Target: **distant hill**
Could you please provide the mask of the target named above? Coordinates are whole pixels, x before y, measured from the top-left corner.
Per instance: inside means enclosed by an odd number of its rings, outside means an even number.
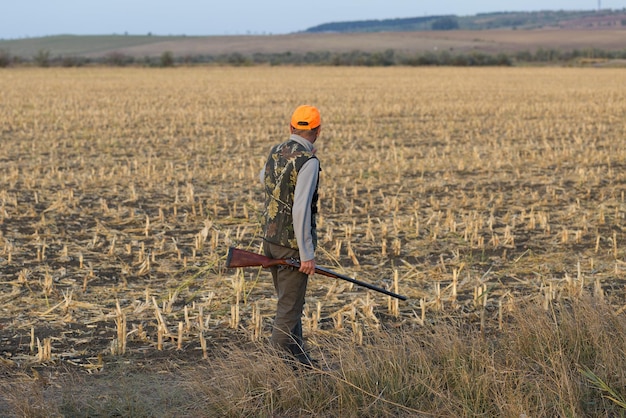
[[[450,51],[454,53],[481,52],[492,54],[545,49],[557,49],[563,51],[594,48],[610,51],[626,51],[626,26],[614,29],[597,30],[579,29],[544,29],[522,30],[499,29],[478,31],[468,30],[406,32],[361,32],[339,33],[335,32],[313,33],[308,32],[283,35],[177,37],[117,35],[89,36],[56,36],[0,41],[0,52],[4,51],[27,60],[32,59],[44,50],[51,57],[83,57],[87,59],[96,59],[109,56],[120,55],[142,59],[146,57],[157,57],[166,52],[172,53],[176,58],[217,56],[238,54],[244,56],[252,56],[256,54],[301,54],[327,52],[332,54],[359,51],[372,53],[393,50],[399,53],[412,54],[433,51]]]
[[[353,21],[325,23],[305,30],[306,33],[323,33],[327,32],[342,33],[366,32],[401,31],[414,31],[431,30],[436,22],[445,20],[456,21],[456,16],[451,15],[447,16],[430,16],[411,18],[405,18],[378,20]],[[459,28],[457,27],[451,29]]]
[[[353,21],[326,23],[306,29],[304,32],[311,33],[332,32],[339,33],[397,31],[463,30],[514,29],[563,28],[574,28],[589,29],[626,27],[626,9],[622,10],[574,11],[548,11],[522,12],[499,12],[479,14],[470,16],[460,16],[452,15],[376,20]]]
[[[469,16],[442,15],[411,18],[328,23],[310,28],[301,32],[283,35],[183,36],[129,35],[96,35],[88,36],[64,35],[6,40],[0,40],[0,67],[9,63],[32,62],[42,65],[50,62],[70,66],[92,62],[109,62],[114,64],[139,63],[153,64],[163,57],[186,63],[227,62],[237,64],[251,62],[290,62],[307,63],[334,62],[337,55],[347,55],[349,62],[363,62],[355,50],[367,54],[378,54],[373,61],[380,62],[398,61],[398,57],[428,54],[447,54],[453,56],[467,54],[507,54],[511,56],[550,50],[550,57],[562,54],[566,57],[579,55],[599,57],[595,50],[620,52],[619,58],[626,55],[626,9],[619,11],[610,10],[569,12],[563,11],[515,12],[492,13]]]

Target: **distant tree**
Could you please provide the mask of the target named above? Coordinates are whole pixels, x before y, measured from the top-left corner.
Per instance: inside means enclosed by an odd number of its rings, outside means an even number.
[[[153,63],[153,59],[148,55],[146,55],[141,59],[137,61],[142,65],[146,67],[150,67],[155,66],[157,65]]]
[[[454,30],[459,28],[459,24],[457,19],[453,17],[442,17],[442,18],[435,20],[431,25],[432,30]]]
[[[463,54],[457,54],[451,59],[450,64],[454,66],[467,66],[471,64],[471,60],[467,55]]]
[[[560,53],[558,50],[554,49],[549,49],[539,48],[535,53],[535,61],[542,62],[550,62],[558,60],[560,57]]]
[[[388,49],[383,52],[382,56],[382,60],[381,64],[384,66],[390,66],[395,64],[396,62],[395,55],[395,51],[392,49]]]
[[[49,67],[50,63],[50,51],[46,50],[40,49],[36,55],[34,57],[34,61],[38,67]]]
[[[77,67],[81,66],[85,64],[85,59],[83,58],[71,56],[65,56],[60,58],[60,62],[63,67]]]
[[[495,60],[495,64],[499,66],[511,66],[513,65],[513,61],[511,59],[507,54],[503,53],[500,53],[496,55]]]
[[[431,66],[438,65],[439,61],[437,57],[434,53],[430,52],[425,52],[417,57],[415,64],[419,66]]]
[[[438,55],[438,59],[439,65],[446,66],[448,66],[452,64],[453,57],[452,56],[449,51],[443,50]]]
[[[531,52],[527,50],[521,50],[523,51],[518,51],[515,55],[516,60],[520,62],[529,62],[533,61],[533,56]]]
[[[395,19],[373,20],[358,21],[338,22],[322,24],[308,29],[305,32],[369,32],[392,31],[400,31],[426,29],[429,22],[442,16],[426,16],[420,17]]]
[[[226,59],[228,63],[234,66],[248,66],[252,64],[251,60],[242,54],[237,52],[227,55],[227,59]]]
[[[174,66],[174,56],[172,52],[170,51],[166,51],[161,54],[160,61],[160,63],[161,67],[170,67]]]
[[[105,61],[108,65],[117,66],[124,66],[133,62],[134,60],[133,58],[124,54],[120,52],[115,51],[110,53],[105,56]]]
[[[8,67],[11,63],[11,56],[8,50],[0,49],[0,68]]]

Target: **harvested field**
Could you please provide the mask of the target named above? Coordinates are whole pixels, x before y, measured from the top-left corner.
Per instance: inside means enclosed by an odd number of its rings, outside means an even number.
[[[399,328],[417,332],[443,320],[467,324],[469,332],[488,332],[506,327],[508,313],[524,303],[546,308],[586,296],[605,301],[619,317],[626,308],[626,123],[626,72],[616,69],[508,68],[262,68],[90,69],[13,69],[0,73],[0,269],[0,360],[5,380],[18,370],[102,372],[108,363],[162,359],[175,363],[201,362],[229,342],[240,346],[263,341],[269,331],[275,302],[268,273],[258,269],[228,270],[223,266],[229,245],[258,252],[262,191],[257,177],[270,146],[286,138],[288,117],[299,103],[316,104],[322,112],[323,131],[317,147],[322,166],[319,264],[410,297],[407,303],[321,276],[311,281],[304,324],[311,343],[343,337],[358,345],[371,330]],[[317,348],[332,358],[329,345]]]

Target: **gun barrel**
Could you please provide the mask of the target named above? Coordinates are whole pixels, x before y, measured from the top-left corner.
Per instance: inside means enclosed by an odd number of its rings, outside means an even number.
[[[341,279],[367,288],[387,295],[404,301],[408,299],[406,297],[387,290],[368,283],[364,282],[358,280],[332,271],[318,266],[316,268],[316,272],[327,276]]]
[[[226,268],[249,267],[256,267],[260,266],[267,268],[278,265],[288,265],[297,268],[301,265],[298,260],[288,259],[274,259],[258,254],[232,247],[230,247],[228,253],[226,263]],[[320,266],[316,266],[315,271],[320,274],[324,275],[328,277],[337,278],[350,282],[404,301],[407,297],[395,293],[368,283],[340,274]]]

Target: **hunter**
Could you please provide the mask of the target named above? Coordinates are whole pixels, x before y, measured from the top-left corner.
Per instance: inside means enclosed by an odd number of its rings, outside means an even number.
[[[317,242],[316,221],[320,165],[314,144],[319,137],[321,129],[321,117],[317,108],[309,105],[301,105],[293,112],[290,125],[290,136],[287,141],[272,147],[261,175],[265,191],[265,204],[263,220],[264,242],[264,252],[266,256],[277,259],[294,258],[301,260],[299,269],[287,266],[276,266],[271,268],[274,286],[278,297],[277,306],[271,337],[272,346],[285,350],[306,367],[315,365],[304,346],[302,331],[302,316],[308,277],[316,272],[315,251]]]

